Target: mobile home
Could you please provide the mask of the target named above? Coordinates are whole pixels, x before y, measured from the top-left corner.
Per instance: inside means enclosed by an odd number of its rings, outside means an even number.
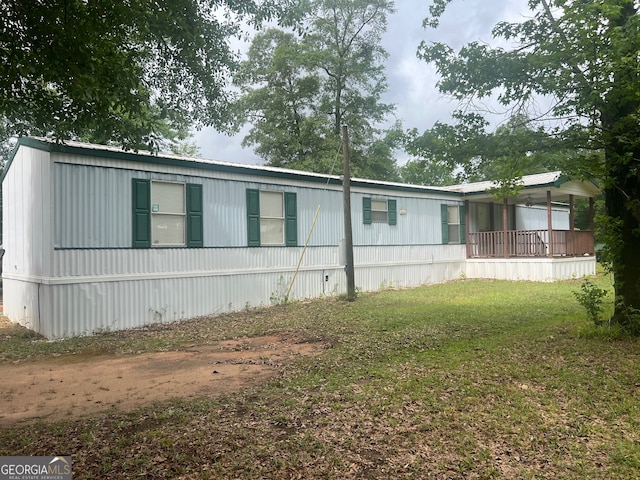
[[[129,152],[110,147],[72,142],[62,144],[35,138],[22,138],[2,176],[3,307],[7,317],[51,339],[171,321],[277,303],[285,298],[301,299],[345,293],[343,189],[340,176],[141,152]],[[595,273],[592,232],[576,232],[572,225],[573,198],[597,196],[598,188],[590,182],[568,181],[557,173],[526,177],[521,195],[504,203],[495,202],[483,183],[441,188],[351,178],[351,207],[356,287],[362,291],[411,286],[467,278],[505,278],[546,281]]]

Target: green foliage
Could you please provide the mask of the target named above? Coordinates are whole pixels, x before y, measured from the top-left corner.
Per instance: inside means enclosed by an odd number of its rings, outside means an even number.
[[[623,331],[631,335],[640,336],[640,309],[638,309],[628,305],[624,302],[624,298],[619,297],[616,301],[617,305],[616,309],[618,313],[617,324]]]
[[[596,218],[596,238],[604,244],[598,254],[598,261],[602,264],[606,271],[610,273],[614,272],[614,267],[615,259],[619,257],[621,253],[621,221],[606,215],[601,215]]]
[[[494,100],[508,111],[525,114],[527,129],[510,129],[506,136],[499,130],[488,134],[486,120],[477,114],[456,112],[454,126],[437,124],[418,139],[417,147],[423,150],[425,158],[436,158],[459,164],[473,174],[477,165],[492,159],[505,167],[503,176],[517,179],[522,169],[517,164],[528,166],[529,159],[551,155],[552,164],[578,178],[598,180],[604,192],[606,212],[614,231],[606,237],[609,248],[607,259],[614,274],[615,292],[631,308],[640,308],[640,209],[640,123],[640,84],[639,80],[640,20],[637,3],[632,0],[605,0],[597,2],[557,0],[531,0],[527,3],[532,13],[518,22],[500,22],[493,28],[493,35],[510,46],[493,48],[485,43],[473,42],[456,51],[445,44],[423,42],[419,48],[419,56],[434,65],[441,77],[438,86],[441,92],[469,104],[472,99]],[[435,0],[430,8],[431,17],[425,20],[425,26],[436,27],[451,0]],[[537,102],[541,99],[552,102],[545,113],[540,114]],[[624,310],[616,310],[614,317],[624,318]],[[509,168],[510,161],[518,168]],[[568,161],[558,161],[564,155]]]
[[[603,299],[607,294],[606,290],[595,285],[589,279],[585,279],[582,284],[579,291],[574,292],[574,295],[582,307],[584,307],[587,313],[587,318],[597,326],[601,326],[603,322],[602,321],[601,315],[603,311]]]
[[[11,135],[7,128],[6,122],[0,117],[0,175],[7,161],[10,159],[11,154],[15,147],[16,141]]]
[[[351,170],[354,176],[392,180],[397,179],[393,150],[400,144],[399,127],[395,126],[385,133],[377,128],[394,108],[379,101],[387,86],[382,64],[387,54],[380,46],[380,39],[386,28],[386,16],[394,10],[392,2],[385,0],[368,1],[360,0],[314,0],[303,2],[289,11],[285,23],[291,30],[272,29],[256,35],[234,81],[241,90],[241,95],[233,109],[236,127],[248,123],[252,126],[243,141],[244,146],[254,146],[256,153],[270,165],[328,173],[338,173],[341,169],[341,127],[348,124],[351,147]]]
[[[112,142],[128,148],[156,148],[167,133],[184,128],[187,124],[212,125],[222,128],[227,124],[227,95],[225,91],[225,79],[234,68],[236,59],[229,45],[229,38],[239,33],[241,21],[255,23],[276,12],[271,1],[261,5],[251,0],[243,2],[211,0],[141,0],[121,1],[46,0],[34,2],[1,2],[0,9],[0,116],[9,136],[32,135],[50,136],[60,139],[81,138],[100,143]]]
[[[178,155],[185,156],[194,157],[199,155],[199,148],[193,139],[189,138],[175,143],[171,145],[170,149],[171,153]]]
[[[574,203],[575,221],[575,227],[579,230],[591,230],[590,219],[590,208],[588,199],[577,198]],[[601,218],[605,213],[604,199],[602,197],[594,198],[594,218]],[[596,243],[600,242],[599,236],[596,236]],[[600,226],[600,221],[595,224]]]
[[[463,181],[495,181],[498,185],[494,191],[496,198],[501,199],[518,194],[521,176],[562,169],[566,170],[565,166],[568,158],[573,158],[576,154],[566,151],[550,153],[548,135],[539,128],[534,128],[532,119],[523,114],[515,114],[493,132],[486,131],[490,127],[483,118],[475,114],[454,112],[453,116],[457,123],[451,126],[437,121],[433,128],[420,134],[416,130],[408,131],[406,149],[414,158],[414,162],[431,165],[452,183]],[[453,171],[460,172],[454,177]],[[430,170],[424,171],[429,176]]]
[[[400,167],[400,174],[402,182],[411,184],[433,186],[446,186],[458,183],[450,167],[445,163],[436,160],[420,159],[410,159],[405,164]]]
[[[418,139],[419,135],[417,129],[412,129],[403,134],[402,141],[404,150],[412,156],[399,170],[401,180],[406,183],[419,185],[442,186],[453,185],[460,182],[454,173],[454,167],[447,161],[438,156],[432,156],[421,150],[420,143]]]

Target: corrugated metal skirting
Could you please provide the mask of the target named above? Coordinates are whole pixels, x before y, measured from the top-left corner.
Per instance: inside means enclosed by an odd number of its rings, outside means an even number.
[[[154,323],[167,322],[279,303],[283,301],[294,273],[300,248],[283,249],[274,249],[270,261],[265,263],[264,249],[255,252],[243,248],[244,256],[230,248],[207,252],[199,249],[150,250],[128,258],[130,250],[56,251],[56,270],[65,276],[50,279],[48,285],[41,285],[40,305],[32,305],[29,309],[40,312],[40,321],[36,323],[33,313],[30,327],[51,338],[90,334],[101,331],[131,328]],[[459,278],[465,271],[464,246],[413,246],[409,247],[360,247],[355,249],[356,265],[356,286],[361,292],[393,287],[407,287]],[[346,290],[346,277],[343,266],[338,265],[338,246],[308,249],[289,296],[290,300],[343,294]],[[208,264],[220,261],[218,270],[203,271]],[[200,270],[188,270],[195,266],[196,256],[201,259]],[[139,261],[133,269],[127,259]],[[121,269],[136,273],[123,275]],[[204,255],[214,258],[204,263]]]

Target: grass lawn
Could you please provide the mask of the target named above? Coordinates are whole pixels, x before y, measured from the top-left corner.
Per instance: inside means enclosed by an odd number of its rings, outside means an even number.
[[[0,359],[5,362],[89,349],[120,354],[172,349],[225,338],[291,331],[301,332],[324,347],[316,356],[304,357],[284,366],[279,376],[267,384],[225,397],[154,404],[132,412],[116,413],[62,423],[0,427],[0,455],[73,455],[74,479],[92,478],[383,479],[496,479],[628,479],[640,477],[640,340],[608,334],[591,327],[572,293],[579,290],[580,280],[548,284],[541,283],[463,280],[446,284],[360,295],[354,303],[331,298],[284,305],[174,324],[167,328],[133,331],[58,342],[42,342],[22,330],[0,331]],[[611,291],[610,279],[600,274],[593,282]],[[606,315],[612,313],[612,293],[605,298]]]

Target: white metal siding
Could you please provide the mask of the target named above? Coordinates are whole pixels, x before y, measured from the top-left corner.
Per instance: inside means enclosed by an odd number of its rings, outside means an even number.
[[[319,246],[336,245],[344,238],[344,221],[342,192],[334,188],[325,188],[321,185],[303,187],[299,185],[289,186],[236,179],[231,180],[197,176],[147,172],[63,163],[55,163],[55,248],[129,248],[131,244],[131,178],[142,178],[178,182],[199,183],[203,184],[203,201],[204,247],[242,247],[247,245],[246,216],[246,188],[293,192],[297,194],[298,243],[303,244],[309,233],[316,210],[320,206],[317,222],[310,238],[310,244]],[[352,197],[352,216],[353,240],[355,245],[424,245],[441,243],[440,204],[445,203],[459,203],[448,200],[381,194],[375,196],[397,199],[397,225],[376,223],[363,225],[362,197],[372,194],[354,193]]]
[[[377,198],[396,199],[397,211],[397,225],[379,223],[363,224],[363,197],[369,197],[373,195],[356,193],[351,196],[353,241],[355,245],[438,245],[442,243],[442,233],[441,204],[461,205],[461,202],[421,197],[421,198],[386,194],[374,196]]]
[[[214,274],[226,275],[251,271],[257,269],[280,269],[289,270],[297,264],[302,247],[256,247],[254,248],[153,249],[134,250],[130,249],[58,250],[54,252],[55,277],[63,278],[97,276],[114,277],[109,281],[132,275],[141,276],[186,276],[206,274]],[[338,247],[310,247],[305,254],[302,265],[331,266],[338,266]]]
[[[246,188],[296,192],[298,199],[298,228],[300,243],[304,242],[311,227],[317,206],[321,207],[317,223],[310,241],[313,245],[336,245],[343,236],[342,203],[340,192],[328,190],[285,186],[236,180],[226,180],[186,175],[147,172],[61,163],[55,163],[55,208],[57,221],[55,227],[55,244],[57,248],[131,248],[131,178],[140,178],[189,183],[199,183],[203,185],[204,247],[241,247],[247,244]]]
[[[91,280],[85,277],[97,277],[94,281],[115,281],[133,276],[137,279],[207,275],[227,275],[243,274],[258,270],[273,270],[288,272],[296,267],[303,247],[256,247],[252,248],[204,249],[154,249],[134,250],[130,249],[56,250],[53,256],[56,275],[50,278],[51,283],[81,282]],[[354,260],[357,265],[407,264],[458,261],[465,259],[464,245],[439,245],[435,246],[385,246],[355,247]],[[311,247],[307,249],[300,266],[317,269],[330,268],[341,268],[339,246]]]
[[[523,205],[510,205],[509,209],[515,208],[516,223],[515,230],[548,230],[547,210],[546,206],[537,206],[527,207]],[[552,207],[552,225],[554,229],[561,230],[569,230],[569,210],[565,208]],[[497,231],[502,230],[503,216],[503,204],[493,204],[493,216],[494,224],[493,229]],[[470,203],[470,231],[475,232],[479,231],[479,227],[475,221],[479,214],[480,204],[474,203]],[[491,204],[483,204],[488,206]]]
[[[96,167],[87,167],[74,165],[54,163],[55,240],[55,248],[131,248],[132,228],[131,182],[132,172],[124,170]]]
[[[547,210],[546,206],[535,206],[529,207],[518,205],[516,207],[516,229],[521,230],[544,230],[548,229],[548,223]],[[552,207],[552,227],[556,230],[569,230],[569,210],[567,209]]]
[[[58,277],[50,278],[46,287],[51,299],[51,313],[40,333],[53,337],[87,334],[102,330],[126,328],[242,309],[282,301],[290,285],[302,247],[292,248],[261,248],[130,250],[57,250],[54,255]],[[356,286],[364,292],[389,287],[406,287],[455,279],[464,273],[464,246],[357,247],[354,251]],[[299,299],[342,294],[346,289],[346,276],[339,262],[338,246],[308,248],[288,298]]]
[[[32,281],[27,281],[5,278],[3,272],[3,314],[14,322],[40,333],[45,334],[43,327],[46,322],[46,314],[41,320],[42,292],[46,287],[39,283]]]
[[[42,303],[38,299],[44,300],[41,281],[51,274],[52,237],[51,233],[53,213],[51,194],[51,167],[49,153],[29,148],[20,148],[12,164],[3,181],[3,246],[5,253],[3,259],[3,291],[4,315],[30,328],[38,329],[39,307]]]
[[[3,181],[3,246],[6,251],[3,260],[4,268],[3,273],[7,275],[32,275],[41,276],[50,274],[51,250],[51,237],[50,233],[52,212],[49,155],[45,152],[32,149],[21,149]]]
[[[557,258],[538,257],[534,258],[503,259],[499,258],[483,259],[467,259],[466,273],[468,278],[479,278],[513,280],[548,282],[577,278],[581,278],[588,275],[596,275],[596,257]]]
[[[231,276],[193,277],[151,280],[86,283],[52,286],[54,301],[51,330],[47,333],[50,338],[94,333],[98,331],[130,328],[152,323],[167,322],[270,304],[271,299],[282,298],[286,292],[286,276],[277,273],[268,272]],[[316,283],[316,292],[322,292],[320,273],[310,280],[309,274],[302,272],[297,281],[301,283]]]

